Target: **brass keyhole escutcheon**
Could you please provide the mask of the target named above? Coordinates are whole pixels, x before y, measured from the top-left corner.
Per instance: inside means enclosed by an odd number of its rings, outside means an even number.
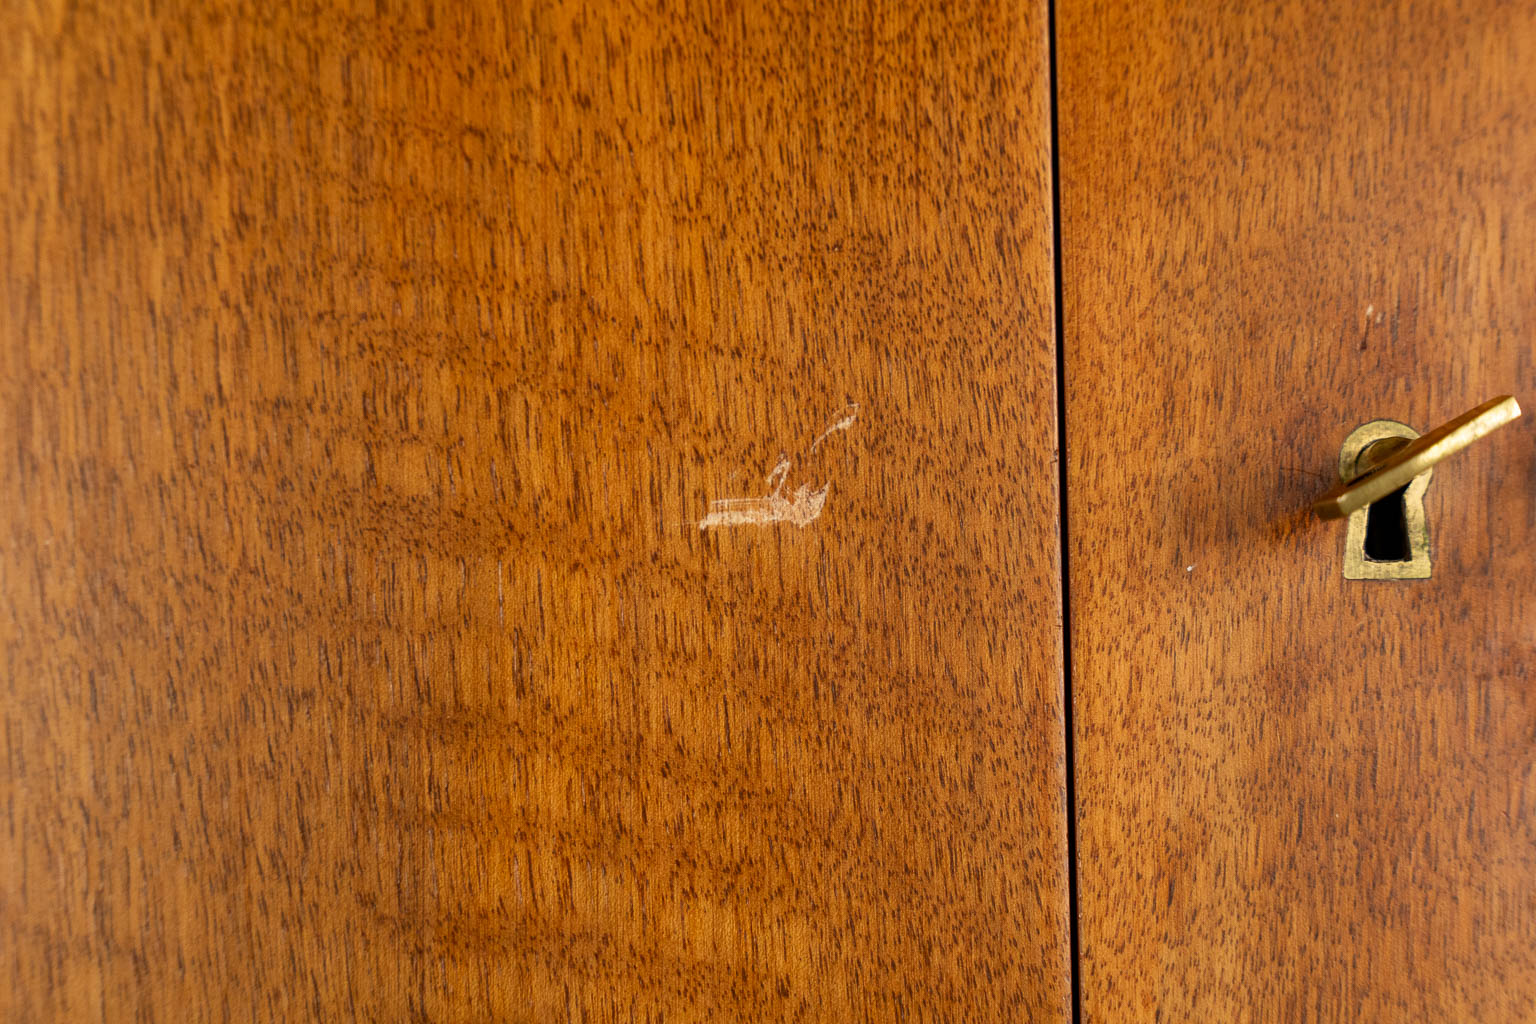
[[[1397,580],[1430,578],[1432,570],[1428,525],[1423,500],[1434,470],[1426,469],[1398,491],[1348,514],[1343,577],[1350,580]],[[1421,436],[1409,426],[1393,420],[1377,419],[1357,428],[1344,440],[1339,459],[1339,478],[1348,484],[1369,472],[1379,461]]]
[[[1422,579],[1431,576],[1428,528],[1423,501],[1435,464],[1522,415],[1515,398],[1506,395],[1488,401],[1421,436],[1405,423],[1383,419],[1373,420],[1351,431],[1341,448],[1339,466],[1340,484],[1313,502],[1313,511],[1322,519],[1348,518],[1344,573],[1348,579]]]

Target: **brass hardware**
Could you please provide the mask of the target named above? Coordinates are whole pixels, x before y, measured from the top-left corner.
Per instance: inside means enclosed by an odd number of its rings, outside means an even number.
[[[1422,436],[1406,425],[1392,420],[1374,420],[1355,429],[1345,440],[1339,456],[1340,484],[1313,503],[1313,510],[1323,519],[1348,517],[1344,572],[1347,579],[1424,579],[1431,575],[1428,528],[1423,501],[1436,463],[1519,416],[1519,405],[1512,396],[1500,396]],[[1391,524],[1400,550],[1376,558],[1368,549],[1373,511],[1384,521],[1395,517],[1401,500],[1401,522]]]
[[[1402,494],[1402,529],[1406,539],[1407,558],[1380,560],[1369,557],[1366,551],[1366,539],[1369,528],[1370,507],[1359,508],[1348,516],[1343,574],[1345,579],[1425,579],[1431,576],[1430,546],[1424,497],[1433,473],[1431,468],[1413,479]],[[1367,452],[1379,457],[1384,450],[1389,454],[1419,438],[1418,432],[1399,422],[1382,419],[1363,424],[1347,437],[1340,451],[1339,470],[1341,479],[1353,480],[1361,474],[1361,463],[1367,461]]]
[[[1367,464],[1354,466],[1352,477],[1341,467],[1341,483],[1313,503],[1313,510],[1323,519],[1343,518],[1395,492],[1448,456],[1518,417],[1521,409],[1515,399],[1508,395],[1490,400],[1428,433],[1384,453],[1371,451]]]

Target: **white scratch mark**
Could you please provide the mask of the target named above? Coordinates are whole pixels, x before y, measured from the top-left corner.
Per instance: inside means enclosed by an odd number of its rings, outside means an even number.
[[[829,481],[818,488],[802,483],[788,498],[783,493],[792,464],[790,458],[782,454],[766,479],[770,492],[763,497],[722,499],[711,502],[709,512],[698,524],[701,531],[721,527],[748,525],[766,525],[778,522],[787,522],[803,528],[820,516],[831,488]],[[835,432],[849,429],[857,419],[859,406],[854,402],[845,408],[842,415],[822,432],[811,445],[809,451],[814,452],[826,437]]]
[[[830,484],[814,490],[808,485],[798,487],[791,498],[785,498],[778,490],[762,498],[725,499],[712,501],[709,512],[699,523],[700,530],[729,526],[748,525],[765,525],[777,522],[788,522],[800,527],[806,526],[820,515],[829,492]]]
[[[1369,318],[1374,314],[1375,310],[1373,304],[1368,304],[1365,314],[1366,317]]]
[[[814,453],[825,438],[835,432],[849,429],[856,421],[860,405],[852,403],[844,409],[842,417],[827,427],[816,439],[809,448]]]
[[[1192,572],[1196,566],[1192,565],[1187,565],[1186,568],[1186,572]]]
[[[778,461],[773,469],[767,477],[767,482],[772,492],[776,494],[781,490],[791,467],[791,462],[785,454],[781,453]]]

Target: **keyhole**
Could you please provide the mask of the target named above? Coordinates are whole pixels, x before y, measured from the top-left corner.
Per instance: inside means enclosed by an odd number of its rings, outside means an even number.
[[[1411,560],[1411,554],[1407,526],[1405,502],[1406,486],[1367,506],[1366,530],[1363,546],[1365,558],[1375,562],[1398,562]]]
[[[1433,469],[1426,469],[1404,487],[1349,515],[1344,554],[1343,577],[1353,580],[1394,580],[1425,579],[1431,576],[1430,540],[1423,502]],[[1340,449],[1339,473],[1341,480],[1352,481],[1381,468],[1382,462],[1418,436],[1409,426],[1394,421],[1375,420],[1354,429]]]

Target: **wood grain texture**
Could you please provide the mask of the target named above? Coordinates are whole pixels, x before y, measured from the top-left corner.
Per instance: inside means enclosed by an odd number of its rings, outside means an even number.
[[[1426,429],[1500,392],[1536,400],[1536,7],[1385,0],[1359,5],[1293,0],[1251,5],[1083,1],[1058,11],[1071,586],[1083,1016],[1084,1021],[1510,1021],[1536,1018],[1536,432],[1523,420],[1438,468],[1427,495],[1434,577],[1410,584],[1342,580],[1343,526],[1314,521],[1306,506],[1332,482],[1341,440],[1359,422],[1389,416]]]
[[[1054,426],[1046,31],[1042,4],[283,4],[187,3],[11,4],[0,17],[0,332],[4,821],[0,823],[0,1014],[7,1020],[1063,1020],[1069,1004]],[[760,496],[781,452],[793,460],[788,487],[831,485],[814,523],[700,531],[714,499]],[[851,402],[857,422],[808,450]]]

